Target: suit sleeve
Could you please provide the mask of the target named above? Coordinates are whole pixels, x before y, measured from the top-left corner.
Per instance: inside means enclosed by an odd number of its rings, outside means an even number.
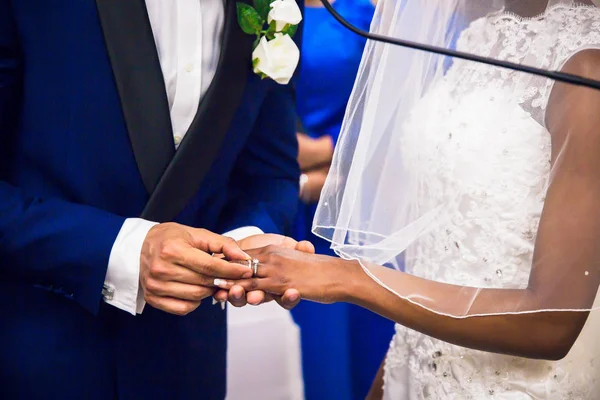
[[[53,198],[40,198],[30,195],[7,181],[14,139],[17,133],[17,121],[21,105],[23,68],[14,14],[9,0],[0,0],[0,140],[2,144],[0,152],[0,280],[19,281],[37,285],[79,302],[84,308],[93,313],[97,312],[102,295],[102,289],[112,245],[125,219],[110,213],[83,205],[79,205]]]

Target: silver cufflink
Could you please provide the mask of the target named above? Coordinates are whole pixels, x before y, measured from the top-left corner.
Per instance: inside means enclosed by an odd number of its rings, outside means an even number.
[[[102,295],[105,301],[108,301],[113,300],[114,296],[114,292],[115,292],[114,288],[110,287],[111,286],[104,285],[102,291]]]

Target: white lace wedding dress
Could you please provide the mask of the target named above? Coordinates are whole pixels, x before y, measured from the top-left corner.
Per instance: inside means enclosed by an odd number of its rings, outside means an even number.
[[[503,288],[526,285],[532,258],[535,237],[549,177],[551,144],[550,136],[544,125],[545,109],[552,86],[543,78],[523,89],[520,99],[504,95],[502,87],[517,74],[491,67],[457,60],[440,83],[433,87],[414,112],[408,135],[402,145],[403,156],[411,168],[416,168],[427,177],[427,190],[439,196],[427,196],[426,202],[443,199],[446,191],[470,193],[468,198],[457,206],[449,223],[420,239],[411,250],[415,261],[406,268],[420,271],[419,276],[452,283],[460,265],[461,283],[465,283],[465,273],[471,265],[472,275],[467,281],[471,286]],[[593,312],[569,356],[558,362],[531,360],[476,351],[448,344],[398,325],[386,359],[384,379],[385,400],[421,399],[600,399],[600,316]],[[495,53],[497,57],[522,62],[525,55],[535,54],[535,44],[527,36],[542,24],[553,24],[551,41],[556,43],[551,53],[536,54],[548,69],[559,69],[575,53],[588,48],[600,49],[600,10],[592,6],[567,7],[557,6],[536,18],[524,19],[513,15],[497,14],[476,21],[464,31],[457,45],[459,50],[481,54]],[[482,273],[481,265],[489,265],[489,270]]]

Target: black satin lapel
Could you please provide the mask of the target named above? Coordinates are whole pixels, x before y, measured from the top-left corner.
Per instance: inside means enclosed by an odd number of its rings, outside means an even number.
[[[173,157],[175,151],[168,102],[164,85],[164,81],[144,0],[96,0],[97,7],[111,64],[117,87],[126,124],[136,161],[144,184],[149,194],[154,192],[162,176]]]
[[[157,222],[165,222],[174,219],[199,189],[202,182],[219,153],[233,117],[242,97],[251,67],[251,57],[253,37],[245,34],[239,27],[237,21],[235,0],[226,0],[226,8],[222,47],[216,74],[208,90],[201,101],[197,114],[174,157],[145,208],[142,217]]]

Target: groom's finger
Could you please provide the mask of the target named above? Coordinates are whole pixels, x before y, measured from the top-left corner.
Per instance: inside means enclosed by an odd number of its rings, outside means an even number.
[[[163,282],[151,280],[146,281],[146,288],[147,292],[155,296],[162,297],[167,297],[182,300],[197,302],[213,295],[216,290],[214,287],[208,287],[196,285],[192,285],[178,282]]]
[[[173,265],[163,264],[165,265],[158,266],[150,270],[149,276],[148,280],[156,280],[162,282],[176,282],[194,285],[208,286],[206,287],[214,286],[215,277],[206,276],[195,272],[187,268],[177,265]]]
[[[265,293],[262,291],[252,291],[247,293],[246,297],[247,301],[248,304],[256,306],[261,304],[265,302]]]
[[[196,309],[200,305],[201,301],[191,301],[183,300],[172,298],[149,295],[146,298],[147,303],[151,306],[157,309],[173,314],[181,316],[186,315]]]
[[[214,300],[215,300],[219,302],[223,302],[223,303],[228,301],[229,294],[228,290],[222,289],[218,289],[213,296]]]
[[[306,253],[313,254],[315,253],[315,248],[313,244],[311,242],[307,241],[300,241],[302,242],[298,242],[295,246],[295,250],[301,251]]]
[[[219,253],[224,254],[227,258],[232,259],[247,260],[251,258],[241,249],[236,241],[231,238],[214,233],[204,229],[200,229],[190,228],[189,232],[195,247],[207,253]]]
[[[252,271],[245,265],[235,263],[231,263],[219,258],[210,255],[194,248],[189,248],[181,251],[177,260],[180,265],[190,269],[202,275],[228,279],[238,279],[241,277],[248,277],[252,276]]]

